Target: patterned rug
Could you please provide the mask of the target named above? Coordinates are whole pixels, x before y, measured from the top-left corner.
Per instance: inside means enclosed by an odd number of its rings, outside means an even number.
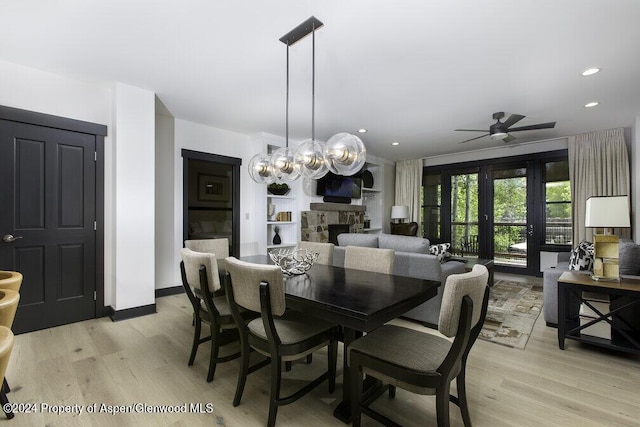
[[[531,284],[500,280],[490,288],[490,294],[486,319],[479,337],[481,339],[514,348],[524,349],[527,343],[534,325],[541,312],[543,300],[542,286]]]

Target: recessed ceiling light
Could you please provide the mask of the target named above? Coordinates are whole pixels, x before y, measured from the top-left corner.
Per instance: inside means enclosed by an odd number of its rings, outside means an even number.
[[[367,131],[367,129],[362,128],[357,131],[360,133],[366,133]]]
[[[582,76],[589,76],[597,73],[602,70],[601,69],[596,67],[592,68],[590,68],[582,72]]]
[[[590,102],[584,105],[586,106],[584,107],[589,108],[594,107],[598,105],[600,103],[596,102]]]
[[[392,142],[391,145],[394,146],[398,146],[399,144],[399,142],[395,141],[397,142]]]

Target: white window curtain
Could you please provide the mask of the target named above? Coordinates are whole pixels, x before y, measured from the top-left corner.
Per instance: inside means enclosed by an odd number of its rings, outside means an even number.
[[[585,212],[586,200],[592,196],[609,196],[630,195],[630,185],[629,162],[624,136],[623,129],[615,129],[573,136],[568,138],[568,146],[569,168],[572,195],[573,245],[576,246],[581,240],[593,241],[594,229],[585,227]],[[617,229],[613,232],[620,237],[630,237],[630,229]]]
[[[422,181],[423,161],[420,159],[413,159],[396,162],[395,199],[395,205],[408,206],[410,214],[409,222],[414,221],[420,223],[421,196],[422,186]]]

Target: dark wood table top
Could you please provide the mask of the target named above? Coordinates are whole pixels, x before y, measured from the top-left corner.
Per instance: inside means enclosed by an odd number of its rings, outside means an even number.
[[[440,282],[401,276],[315,264],[305,275],[295,276],[285,278],[287,307],[306,312],[310,314],[358,331],[368,332],[397,317],[435,296]],[[262,264],[272,263],[268,256],[258,255],[239,258],[244,261]]]

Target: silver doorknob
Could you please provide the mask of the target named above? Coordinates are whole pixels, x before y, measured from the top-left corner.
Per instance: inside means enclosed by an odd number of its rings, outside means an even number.
[[[5,243],[9,243],[19,239],[20,239],[24,238],[20,236],[16,237],[15,237],[11,234],[5,234],[2,239]]]

